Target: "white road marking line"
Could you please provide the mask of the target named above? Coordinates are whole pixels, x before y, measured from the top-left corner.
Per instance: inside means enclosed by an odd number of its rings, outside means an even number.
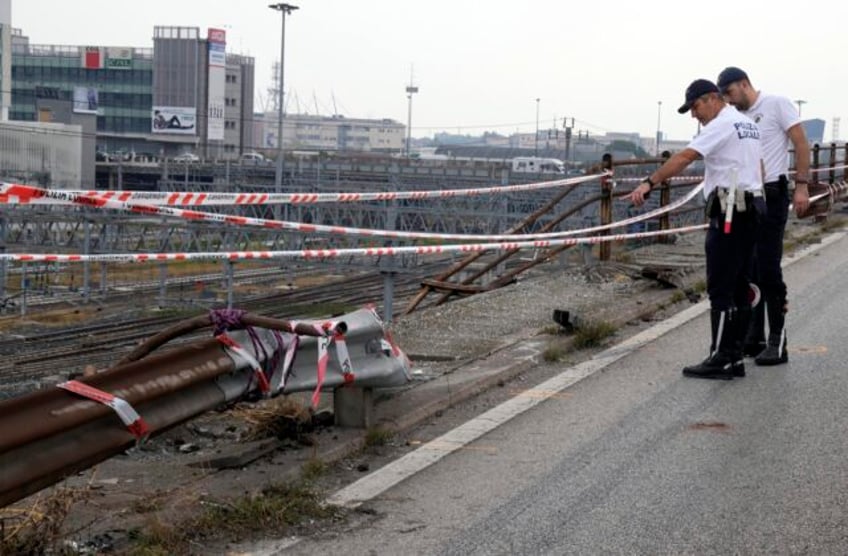
[[[550,396],[535,396],[519,395],[469,421],[338,491],[327,499],[329,503],[350,508],[354,508],[372,499],[473,441],[546,400]],[[534,388],[536,392],[558,393],[628,355],[643,346],[697,317],[709,309],[709,300],[704,300],[598,354],[591,359],[568,369]],[[796,252],[785,258],[782,266],[786,267],[807,256],[824,248],[846,236],[845,232],[838,232],[824,237],[821,242]]]

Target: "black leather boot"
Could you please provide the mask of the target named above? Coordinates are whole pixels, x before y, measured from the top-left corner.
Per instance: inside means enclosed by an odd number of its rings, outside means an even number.
[[[770,333],[767,346],[754,360],[757,366],[772,366],[782,364],[788,362],[788,356],[786,343],[786,335],[785,330],[781,330],[775,334]]]
[[[751,310],[750,324],[747,329],[743,347],[743,352],[745,356],[753,357],[759,354],[766,346],[765,331],[765,315],[764,302],[759,302]]]
[[[741,353],[735,353],[738,332],[735,326],[736,320],[732,310],[724,311],[713,309],[710,314],[711,318],[711,329],[715,338],[712,345],[717,346],[705,360],[698,364],[685,367],[682,372],[684,376],[696,378],[731,380],[735,377],[745,376],[744,365],[741,358]]]
[[[777,300],[772,304],[771,299],[768,304],[769,335],[766,348],[759,354],[755,358],[755,364],[762,366],[770,366],[787,363],[788,359],[785,325],[785,301]]]

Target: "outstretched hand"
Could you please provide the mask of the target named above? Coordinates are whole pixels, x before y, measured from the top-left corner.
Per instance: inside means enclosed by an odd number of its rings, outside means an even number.
[[[638,207],[644,204],[645,201],[649,195],[651,188],[646,182],[642,182],[632,191],[628,197],[633,204]]]

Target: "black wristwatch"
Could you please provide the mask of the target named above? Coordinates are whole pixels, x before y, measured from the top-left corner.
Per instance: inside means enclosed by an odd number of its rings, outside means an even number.
[[[655,186],[656,185],[650,178],[650,176],[643,178],[642,182],[648,184],[650,189],[652,190]]]

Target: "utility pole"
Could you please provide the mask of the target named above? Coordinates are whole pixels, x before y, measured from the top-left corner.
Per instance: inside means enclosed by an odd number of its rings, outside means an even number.
[[[798,106],[798,112],[799,118],[801,117],[802,107],[802,105],[807,103],[807,101],[799,99],[794,101]]]
[[[538,148],[539,126],[539,114],[540,98],[536,98],[536,125],[534,141],[534,156],[538,158]]]
[[[571,120],[571,124],[569,127],[567,122],[568,118],[564,118],[563,123],[565,130],[565,165],[567,171],[569,166],[570,152],[570,148],[572,135],[572,131],[575,124],[575,120],[572,116]]]
[[[408,100],[408,118],[407,129],[406,152],[406,157],[409,158],[411,154],[411,131],[412,109],[412,100],[413,94],[418,93],[418,87],[414,85],[413,76],[413,70],[411,67],[409,86],[406,87],[406,91]]]
[[[658,158],[660,155],[661,127],[661,110],[662,102],[661,100],[657,102],[658,106],[657,115],[657,121],[656,144],[656,152],[655,154]]]
[[[284,65],[285,43],[285,30],[286,16],[300,7],[285,3],[269,4],[269,8],[281,12],[281,41],[279,71],[279,91],[277,137],[277,160],[275,176],[275,193],[281,194],[284,170],[283,129],[284,95]],[[280,204],[274,204],[274,216],[275,220],[280,220]]]

